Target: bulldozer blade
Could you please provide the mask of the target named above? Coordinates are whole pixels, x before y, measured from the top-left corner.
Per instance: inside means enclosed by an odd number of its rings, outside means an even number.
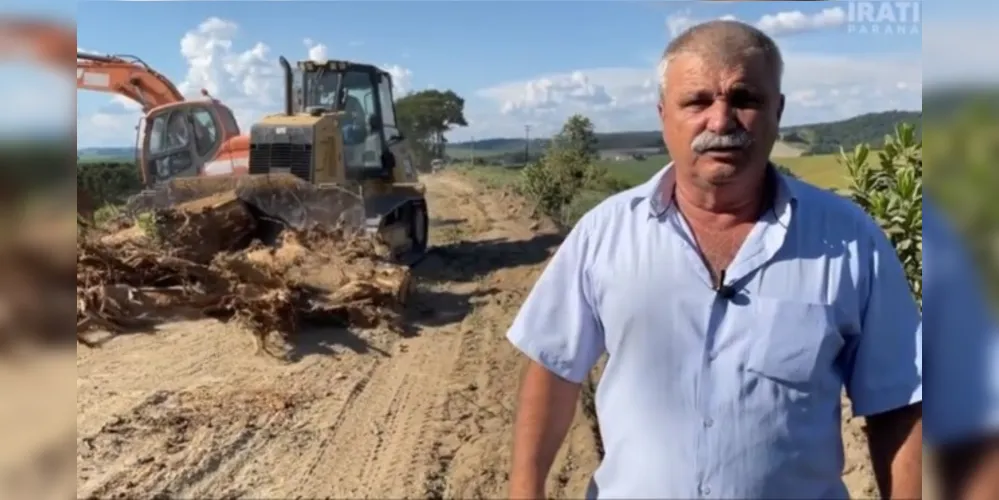
[[[157,210],[165,210],[186,203],[236,189],[240,181],[241,176],[225,175],[223,176],[195,177],[178,178],[173,179],[141,192],[128,200],[125,209],[126,213],[132,216],[136,216],[142,213]]]
[[[260,175],[230,175],[173,179],[138,195],[128,202],[127,211],[132,214],[155,210],[163,210],[226,193],[233,193],[252,210],[257,218],[280,226],[303,230],[318,226],[339,226],[363,229],[365,221],[364,205],[360,190],[338,185],[317,186],[291,174],[264,174]]]
[[[361,229],[364,221],[364,203],[359,189],[355,191],[343,186],[316,186],[290,174],[270,174],[266,175],[242,176],[236,188],[237,197],[256,211],[259,218],[279,223],[284,226],[300,230],[304,230],[315,227],[327,227],[340,226]]]

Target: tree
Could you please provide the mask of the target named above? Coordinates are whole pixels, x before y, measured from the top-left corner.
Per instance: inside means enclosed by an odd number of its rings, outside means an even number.
[[[850,197],[878,222],[893,244],[905,270],[913,294],[921,303],[922,281],[922,202],[923,198],[922,175],[922,143],[916,139],[915,129],[912,125],[904,123],[897,126],[895,135],[886,137],[883,150],[879,153],[877,162],[868,163],[870,149],[867,144],[858,145],[852,155],[841,149],[841,161],[845,164],[851,178]]]
[[[77,166],[77,180],[78,190],[85,192],[92,200],[95,207],[101,207],[105,205],[121,205],[130,197],[140,192],[143,186],[139,171],[134,162],[101,162],[97,163],[82,163]]]
[[[566,121],[561,130],[553,140],[559,148],[569,150],[574,152],[587,163],[591,163],[597,160],[599,156],[598,151],[598,141],[592,121],[588,118],[579,114],[574,114]]]
[[[451,90],[444,91],[431,89],[410,93],[396,100],[396,110],[397,120],[401,130],[408,138],[417,155],[421,157],[421,163],[428,163],[431,158],[444,158],[446,141],[445,133],[456,127],[463,127],[468,125],[464,115],[464,99]]]

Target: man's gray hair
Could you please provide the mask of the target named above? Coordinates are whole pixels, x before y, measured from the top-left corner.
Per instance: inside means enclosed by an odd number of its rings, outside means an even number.
[[[715,20],[702,23],[689,28],[671,41],[666,48],[658,66],[659,90],[660,98],[665,91],[667,66],[679,55],[694,53],[713,59],[725,65],[735,65],[749,57],[761,55],[774,72],[774,77],[779,90],[784,69],[784,62],[780,51],[774,40],[756,27],[735,20]]]

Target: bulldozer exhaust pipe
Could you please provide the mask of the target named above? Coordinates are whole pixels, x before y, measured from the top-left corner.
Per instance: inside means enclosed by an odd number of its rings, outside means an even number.
[[[290,64],[286,58],[280,55],[279,61],[284,71],[284,83],[285,105],[285,114],[289,116],[293,116],[293,91],[292,87],[293,77]]]

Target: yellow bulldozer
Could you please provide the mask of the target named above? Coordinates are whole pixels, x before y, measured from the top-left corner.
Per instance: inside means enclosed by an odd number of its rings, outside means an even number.
[[[207,163],[197,176],[175,178],[149,189],[132,202],[131,211],[172,206],[233,190],[265,229],[257,234],[264,241],[274,238],[284,228],[305,228],[348,223],[383,238],[400,262],[413,263],[425,254],[428,242],[428,213],[424,187],[419,182],[411,150],[396,121],[391,74],[372,65],[346,61],[298,61],[294,67],[282,56],[279,60],[284,72],[284,111],[270,115],[252,125],[249,135],[236,138],[230,147],[249,150],[247,155],[238,150],[229,161]]]

